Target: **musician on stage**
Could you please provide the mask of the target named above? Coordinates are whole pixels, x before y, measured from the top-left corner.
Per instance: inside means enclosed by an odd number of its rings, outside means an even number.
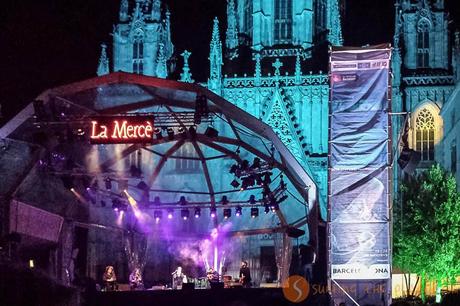
[[[207,272],[207,278],[210,283],[218,282],[219,280],[219,274],[211,267],[210,267]]]
[[[240,283],[242,284],[244,288],[250,288],[251,286],[251,281],[250,270],[246,261],[242,261],[239,275],[240,279]]]
[[[135,268],[129,277],[130,286],[131,290],[143,290],[144,288],[141,271],[140,270],[139,268]]]
[[[107,266],[103,275],[103,277],[104,287],[106,291],[114,291],[118,289],[118,287],[116,275],[113,266]]]
[[[172,284],[173,289],[182,289],[182,285],[183,283],[187,283],[187,279],[186,275],[182,272],[182,267],[180,266],[178,266],[174,272],[172,274],[173,281]]]

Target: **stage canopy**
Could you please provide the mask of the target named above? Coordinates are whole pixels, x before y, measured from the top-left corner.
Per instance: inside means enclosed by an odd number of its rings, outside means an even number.
[[[207,235],[217,226],[232,234],[259,234],[284,231],[292,227],[305,229],[304,225],[317,226],[317,190],[308,170],[303,168],[269,126],[215,94],[198,85],[124,73],[114,73],[108,75],[47,90],[1,129],[0,133],[5,149],[0,161],[8,176],[2,186],[13,198],[82,223],[122,228],[128,224],[140,231],[150,232],[163,231],[171,233],[180,231],[185,235]],[[123,115],[137,113],[148,114],[153,117],[155,133],[151,144],[90,144],[91,120],[96,116]],[[206,107],[198,116],[196,106],[197,96],[205,97]],[[124,202],[128,208],[123,221],[113,208],[123,207]],[[222,217],[224,208],[230,209],[232,215],[227,220]],[[188,220],[184,222],[181,212],[188,209],[190,213]],[[258,216],[251,218],[251,208],[258,208]],[[239,205],[242,209],[242,216],[234,215]],[[201,218],[194,218],[196,209],[200,208]],[[216,208],[216,218],[211,218],[211,208]],[[173,218],[168,220],[167,216],[172,210]],[[271,209],[269,213],[263,212],[267,206]]]

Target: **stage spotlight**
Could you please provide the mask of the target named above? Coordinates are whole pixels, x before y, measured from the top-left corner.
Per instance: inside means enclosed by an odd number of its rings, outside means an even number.
[[[235,165],[232,165],[229,171],[229,173],[233,174],[237,174],[236,173],[238,169],[238,165],[234,164]]]
[[[204,133],[207,137],[214,138],[218,137],[218,131],[211,126],[208,126]]]
[[[272,182],[271,177],[272,173],[270,172],[265,172],[263,180],[263,184],[265,185],[269,185]]]
[[[253,163],[251,167],[253,169],[259,169],[261,165],[261,161],[260,158],[256,157],[255,157],[253,161]]]
[[[271,208],[272,212],[275,212],[279,210],[279,206],[278,203],[275,203],[271,205]]]
[[[251,210],[251,218],[255,218],[258,217],[259,213],[259,209],[256,207],[252,207]]]
[[[161,200],[159,196],[155,196],[154,199],[153,203],[156,207],[157,206],[161,205]]]
[[[216,209],[215,207],[211,207],[210,210],[210,214],[211,218],[215,218],[216,216]]]
[[[251,204],[256,204],[256,202],[255,195],[250,195],[249,201],[247,201]]]
[[[194,126],[190,126],[189,129],[190,138],[193,139],[197,138],[196,137],[196,128]]]
[[[255,177],[255,181],[256,185],[260,186],[264,185],[263,184],[262,176],[260,174],[256,174]]]
[[[242,208],[241,206],[237,206],[235,210],[235,215],[238,217],[242,215]]]
[[[286,200],[288,197],[285,193],[284,195],[280,197],[277,201],[279,203],[280,203]]]
[[[240,184],[235,178],[231,183],[231,186],[235,188],[238,188]]]
[[[241,187],[240,190],[242,191],[247,189],[249,185],[248,184],[249,182],[247,178],[243,178],[242,181]]]
[[[195,214],[194,212],[195,218],[199,218],[201,215],[201,209],[198,207],[195,208]]]
[[[264,210],[265,214],[268,214],[270,212],[270,208],[269,205],[265,204],[264,206]]]
[[[186,139],[187,137],[187,135],[186,128],[181,126],[181,127],[178,128],[178,133],[182,139]]]
[[[154,133],[156,137],[157,140],[161,140],[163,137],[162,133],[162,129],[157,127],[157,128],[154,129]]]
[[[177,202],[181,205],[185,205],[187,204],[187,200],[186,200],[185,196],[181,196],[179,202]]]
[[[249,161],[247,160],[243,160],[240,166],[240,168],[243,172],[244,171],[248,170],[249,166]]]
[[[167,214],[168,212],[167,217],[168,219],[172,219],[173,217],[173,209],[168,209]]]
[[[105,181],[105,186],[107,190],[111,190],[112,188],[112,182],[110,178],[106,178]]]
[[[190,213],[188,209],[182,209],[181,212],[181,216],[183,220],[187,220],[190,216]]]
[[[156,222],[160,221],[162,217],[162,212],[161,210],[158,210],[154,211],[154,217]]]
[[[280,186],[281,189],[284,190],[286,189],[286,185],[283,179],[283,175],[281,175]]]
[[[221,204],[225,205],[229,203],[227,196],[224,195],[223,197],[222,195]]]
[[[168,127],[167,129],[168,139],[170,140],[174,140],[174,133],[175,133],[173,128],[172,127]]]
[[[227,219],[231,217],[231,209],[227,209],[229,208],[225,209],[224,208],[223,213],[224,219]]]

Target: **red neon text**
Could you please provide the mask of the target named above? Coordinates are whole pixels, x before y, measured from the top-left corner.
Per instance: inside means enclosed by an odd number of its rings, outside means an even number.
[[[133,124],[128,122],[128,120],[114,120],[108,124],[106,123],[101,123],[101,124],[97,121],[91,121],[91,141],[105,141],[109,142],[113,141],[117,142],[124,141],[128,142],[131,140],[135,141],[144,140],[150,141],[153,136],[153,126],[151,122],[147,121],[145,123],[141,123],[137,122]]]

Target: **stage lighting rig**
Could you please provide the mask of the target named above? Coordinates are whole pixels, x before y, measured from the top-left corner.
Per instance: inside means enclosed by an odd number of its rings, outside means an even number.
[[[181,212],[181,216],[184,221],[188,219],[190,216],[190,211],[187,209],[182,209]]]
[[[242,208],[241,206],[237,206],[235,210],[235,215],[238,217],[242,215]]]
[[[211,218],[215,218],[217,213],[217,211],[215,207],[211,207],[210,210],[210,216]]]
[[[105,180],[105,189],[110,190],[112,190],[112,179],[109,177],[108,176]]]
[[[221,204],[226,205],[229,203],[227,196],[224,195],[223,197],[222,195]]]
[[[207,97],[204,95],[198,95],[196,96],[195,105],[194,122],[197,126],[198,125],[202,122],[203,117],[207,118],[209,115],[209,110],[208,106]]]
[[[158,210],[154,211],[154,217],[156,222],[160,221],[162,218],[162,212],[161,210]]]
[[[227,208],[223,210],[223,215],[224,219],[227,219],[231,217],[231,209]]]
[[[183,206],[186,205],[187,205],[188,202],[187,201],[185,197],[186,196],[181,196],[178,203]]]
[[[173,209],[168,209],[167,213],[167,217],[168,219],[172,219],[173,217]]]
[[[201,215],[201,209],[198,207],[195,208],[195,212],[194,214],[195,218],[199,218]]]
[[[251,218],[255,218],[258,217],[259,213],[259,209],[256,207],[252,207],[251,210]]]

